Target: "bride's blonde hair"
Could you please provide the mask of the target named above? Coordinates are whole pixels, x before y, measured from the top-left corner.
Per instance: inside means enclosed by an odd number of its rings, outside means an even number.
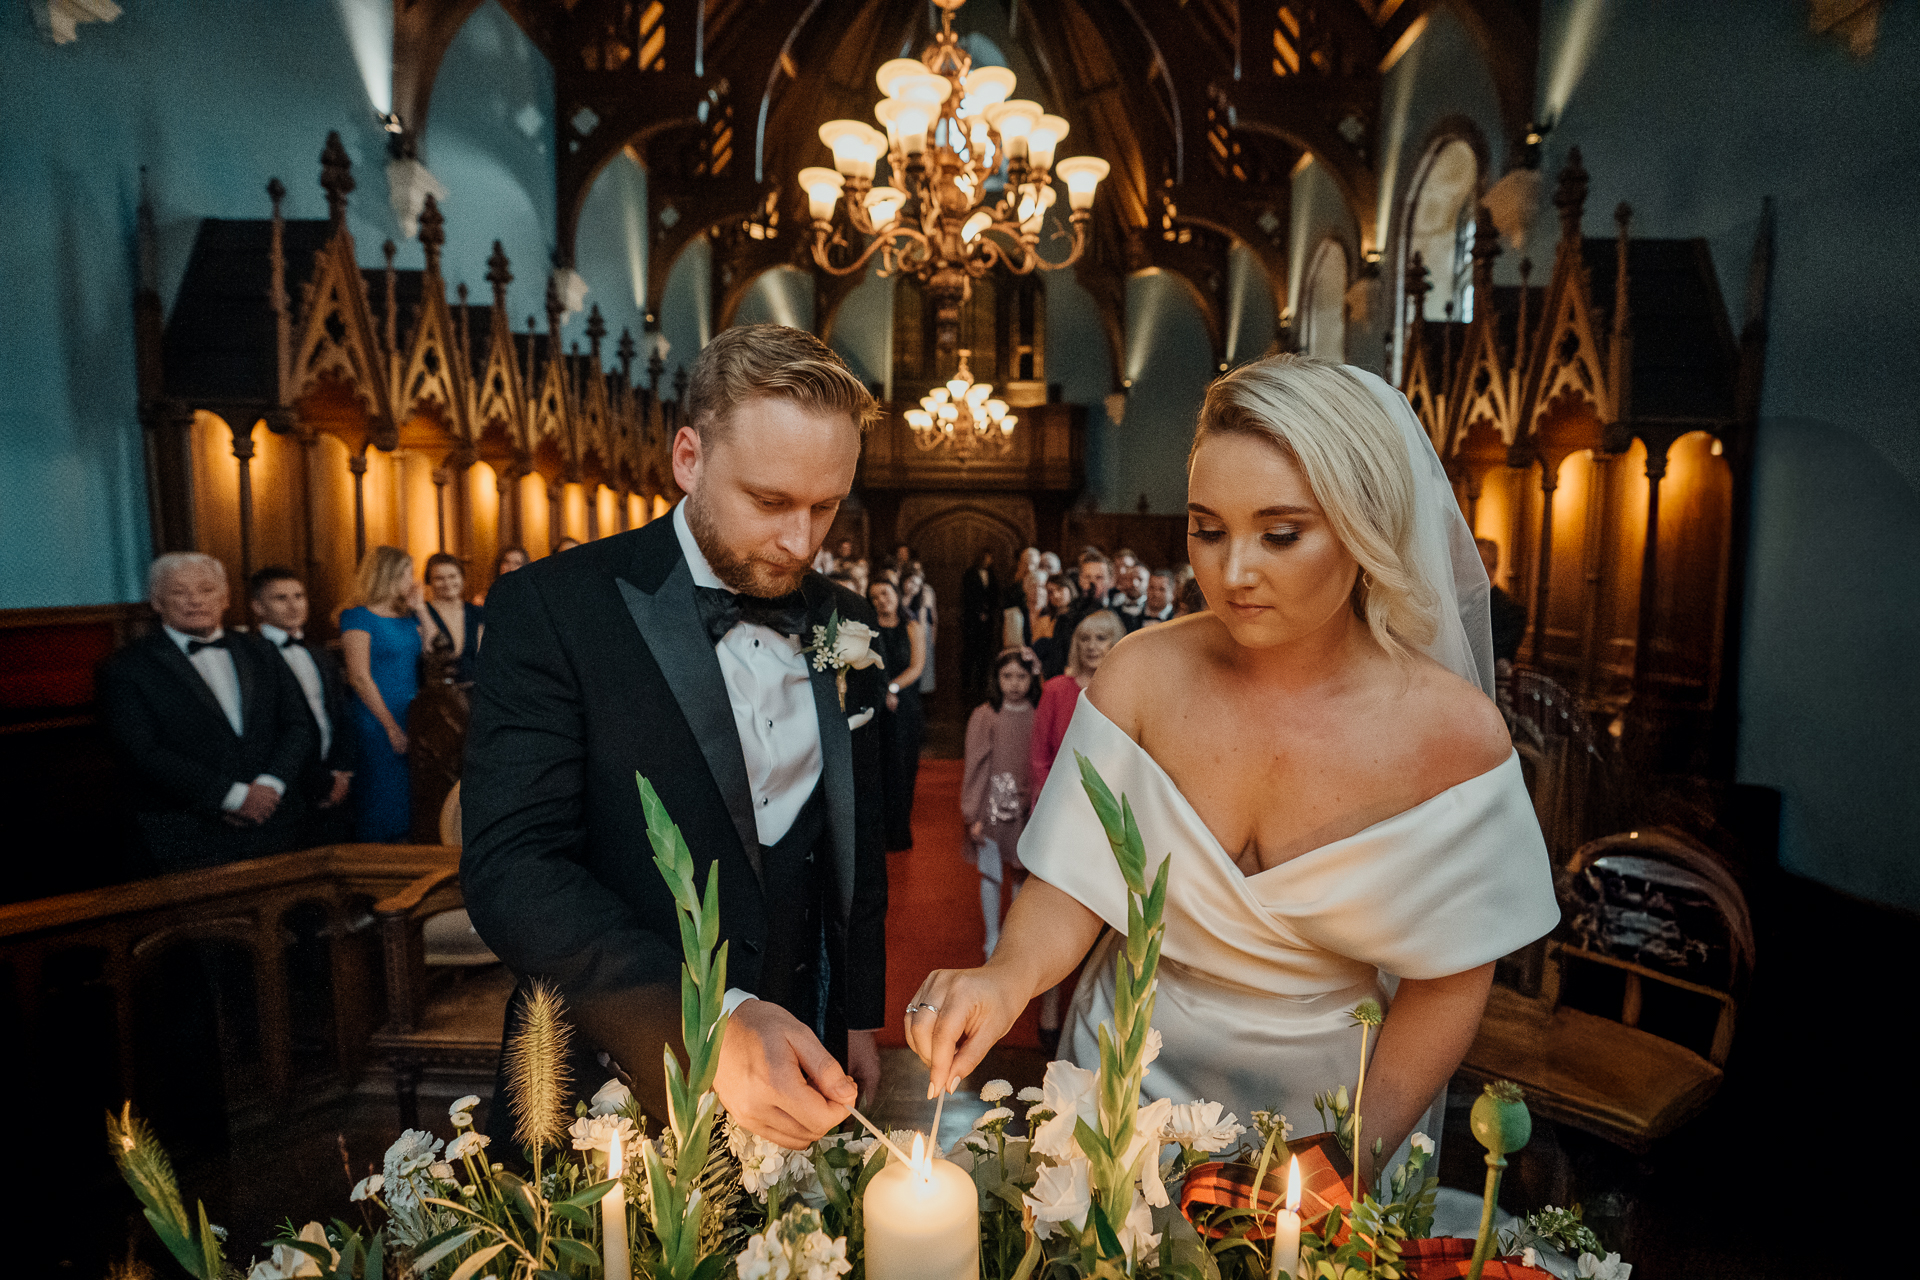
[[[1206,439],[1218,435],[1249,435],[1270,441],[1299,464],[1336,537],[1360,565],[1352,591],[1352,608],[1384,650],[1397,656],[1434,642],[1439,600],[1433,587],[1410,569],[1415,507],[1414,477],[1401,430],[1365,386],[1333,361],[1283,353],[1240,366],[1210,385],[1201,409],[1188,467]]]

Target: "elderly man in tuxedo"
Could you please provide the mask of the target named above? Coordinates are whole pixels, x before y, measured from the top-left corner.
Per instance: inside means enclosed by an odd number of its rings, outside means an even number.
[[[688,841],[701,883],[718,867],[731,1016],[715,1087],[724,1106],[751,1131],[797,1149],[833,1127],[879,1078],[875,1032],[884,1023],[886,866],[882,845],[881,746],[870,720],[886,689],[880,668],[848,669],[844,702],[832,667],[813,664],[802,649],[832,616],[874,625],[872,607],[810,566],[853,482],[864,426],[876,410],[871,395],[837,356],[810,334],[777,325],[751,325],[718,334],[694,363],[686,417],[671,446],[674,481],[687,496],[668,517],[533,564],[494,583],[463,775],[464,894],[478,933],[520,975],[556,983],[585,1038],[621,1068],[650,1115],[665,1117],[661,1045],[678,1047],[681,947],[671,898],[652,861],[635,774],[648,778]]]
[[[156,559],[149,571],[149,599],[161,622],[160,630],[127,646],[108,660],[100,671],[99,688],[104,723],[131,781],[136,820],[158,869],[175,871],[286,851],[298,843],[305,804],[290,785],[298,779],[315,737],[311,715],[291,672],[263,640],[221,626],[230,597],[226,568],[210,555],[171,552]]]
[[[269,566],[255,571],[248,581],[249,601],[259,636],[274,648],[296,680],[312,716],[315,736],[296,788],[309,807],[306,829],[300,843],[307,848],[353,840],[351,810],[348,801],[355,764],[356,736],[347,720],[349,694],[339,659],[323,647],[309,645],[306,634],[310,603],[302,580],[289,567]]]

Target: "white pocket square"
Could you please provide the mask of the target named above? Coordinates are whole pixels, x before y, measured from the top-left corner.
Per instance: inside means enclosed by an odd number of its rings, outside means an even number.
[[[859,729],[873,719],[876,709],[870,706],[855,714],[848,717],[848,727],[850,731]]]

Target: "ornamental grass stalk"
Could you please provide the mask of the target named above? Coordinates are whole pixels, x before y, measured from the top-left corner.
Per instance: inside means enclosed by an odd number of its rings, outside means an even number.
[[[563,1017],[563,1004],[557,991],[538,979],[531,983],[522,1024],[508,1043],[505,1065],[516,1140],[530,1155],[537,1185],[544,1151],[549,1147],[559,1149],[565,1140],[568,1124],[566,1105],[570,1083],[566,1052],[572,1030]]]

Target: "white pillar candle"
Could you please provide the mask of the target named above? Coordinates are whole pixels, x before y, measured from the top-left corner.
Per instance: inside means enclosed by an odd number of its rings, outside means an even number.
[[[866,1273],[868,1280],[979,1280],[979,1221],[977,1191],[971,1178],[951,1162],[927,1155],[923,1139],[916,1136],[910,1162],[891,1161],[871,1180],[864,1198]]]
[[[1295,1155],[1290,1162],[1286,1204],[1277,1211],[1270,1272],[1270,1280],[1290,1280],[1298,1272],[1300,1257],[1301,1218],[1298,1211],[1301,1199],[1301,1183],[1298,1160]]]
[[[630,1280],[630,1251],[623,1175],[624,1161],[621,1141],[616,1133],[609,1145],[608,1177],[615,1180],[615,1185],[602,1200],[603,1256],[603,1280]]]

